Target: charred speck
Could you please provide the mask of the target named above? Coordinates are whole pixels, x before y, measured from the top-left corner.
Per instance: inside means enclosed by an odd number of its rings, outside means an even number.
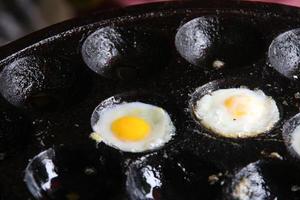
[[[136,28],[113,27],[109,26],[97,30],[89,36],[84,42],[81,50],[82,58],[88,67],[95,72],[105,77],[117,79],[135,79],[148,76],[149,74],[153,74],[164,66],[168,60],[168,52],[166,41],[158,34],[147,29],[144,30]]]
[[[208,68],[212,67],[216,68],[216,63],[222,63],[221,68],[225,66],[234,67],[234,66],[239,67],[247,65],[260,56],[261,52],[261,47],[260,37],[256,30],[251,25],[245,21],[226,17],[214,16],[205,16],[203,17],[196,18],[186,23],[180,27],[176,35],[175,42],[176,47],[181,56],[193,65]]]
[[[300,74],[300,29],[295,29],[283,33],[276,37],[271,44],[269,48],[268,55],[269,61],[272,67],[276,70],[282,75],[290,79],[295,80],[299,78]]]
[[[43,108],[56,106],[64,101],[71,91],[70,90],[74,82],[75,74],[74,70],[68,65],[54,58],[33,56],[28,56],[16,60],[5,67],[0,75],[0,91],[3,96],[8,102],[17,107],[26,108]]]

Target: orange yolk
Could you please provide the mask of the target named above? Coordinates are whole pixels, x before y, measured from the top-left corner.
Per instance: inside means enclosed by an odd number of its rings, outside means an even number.
[[[249,110],[249,104],[251,100],[250,97],[237,95],[238,96],[232,96],[225,100],[224,104],[228,111],[230,112],[234,119],[238,119],[248,114]]]
[[[119,118],[112,123],[111,128],[112,131],[118,139],[125,141],[131,141],[133,142],[142,140],[148,136],[150,132],[151,128],[149,124],[143,119],[136,117],[128,116],[127,116]]]

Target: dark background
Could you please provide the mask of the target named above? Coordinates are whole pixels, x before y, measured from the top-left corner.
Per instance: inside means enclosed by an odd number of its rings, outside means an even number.
[[[0,0],[0,46],[23,36],[29,33],[50,25],[73,17],[90,13],[97,10],[119,7],[125,7],[131,5],[163,1],[172,1],[170,0]],[[248,0],[251,1],[256,1],[273,2],[297,6],[300,6],[300,0]]]
[[[116,7],[124,7],[130,5],[142,3],[154,2],[159,0],[150,0],[146,1],[136,0],[0,0],[0,46],[1,46],[11,41],[21,37],[31,32],[53,24],[73,17],[78,16],[92,12],[96,10],[106,9]]]

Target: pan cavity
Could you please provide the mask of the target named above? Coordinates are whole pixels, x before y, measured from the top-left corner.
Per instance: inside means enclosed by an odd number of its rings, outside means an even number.
[[[120,159],[113,156],[108,156],[104,154],[99,154],[92,150],[80,147],[64,147],[55,147],[44,151],[35,156],[29,163],[25,170],[25,176],[24,180],[27,187],[35,199],[60,199],[64,200],[73,199],[109,199],[113,198],[118,199],[124,199],[117,195],[122,195],[123,181],[120,163],[121,163]]]
[[[218,177],[219,171],[216,167],[208,163],[203,162],[196,157],[189,153],[181,152],[179,155],[165,156],[157,154],[151,154],[133,161],[129,166],[127,172],[126,187],[129,199],[134,200],[138,199],[141,200],[149,200],[164,199],[168,200],[191,199],[208,199],[206,200],[215,199],[221,191],[220,183],[221,181]],[[211,177],[215,177],[215,179],[211,181]]]
[[[195,121],[202,127],[215,136],[219,136],[225,138],[252,138],[267,134],[272,130],[280,119],[280,113],[277,105],[274,99],[259,88],[256,82],[252,82],[236,78],[217,80],[208,83],[196,89],[196,90],[192,95],[190,102],[190,110]]]
[[[287,78],[292,80],[296,80],[300,78],[300,29],[294,29],[283,33],[277,36],[272,42],[269,48],[268,55],[268,59],[271,66],[273,68],[283,76]]]
[[[233,17],[209,16],[203,16],[190,20],[179,28],[175,38],[175,43],[177,50],[182,57],[190,63],[196,66],[204,68],[213,68],[218,69],[226,67],[240,67],[253,63],[262,53],[262,46],[263,42],[260,41],[260,35],[247,21]]]
[[[290,155],[294,158],[298,160],[300,160],[300,114],[296,114],[296,115],[289,119],[283,126],[282,133],[284,141],[285,144]]]
[[[259,160],[233,172],[225,181],[223,189],[223,200],[264,200],[283,199],[287,199],[296,200],[300,193],[298,189],[300,182],[300,178],[297,167],[289,163],[284,162],[275,160]]]
[[[97,30],[87,37],[82,46],[81,50],[81,54],[84,61],[89,68],[96,73],[104,77],[108,78],[135,81],[133,80],[142,79],[158,72],[163,69],[169,60],[169,49],[165,39],[158,33],[145,28],[135,28],[106,26]]]
[[[11,104],[17,107],[21,108],[49,110],[58,108],[59,106],[69,104],[70,102],[70,98],[77,89],[72,87],[75,85],[76,73],[76,69],[68,64],[70,63],[58,59],[45,56],[29,56],[20,58],[5,66],[0,75],[0,91],[3,97]]]

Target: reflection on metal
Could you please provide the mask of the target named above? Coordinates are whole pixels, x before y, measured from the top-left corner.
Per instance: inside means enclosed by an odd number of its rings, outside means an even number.
[[[162,186],[161,179],[159,172],[158,172],[150,166],[146,166],[148,167],[144,170],[143,175],[146,180],[146,181],[149,185],[151,187],[149,192],[150,193],[146,194],[146,197],[151,199],[155,199],[153,195],[154,189]]]
[[[58,175],[55,171],[55,166],[52,160],[48,159],[43,160],[42,162],[45,166],[46,172],[47,170],[48,178],[45,183],[44,182],[41,186],[44,190],[48,190],[51,189],[51,180],[56,177],[58,177]]]
[[[47,190],[51,189],[51,182],[53,178],[58,177],[58,175],[55,171],[55,166],[53,162],[55,158],[55,150],[52,148],[42,152],[32,159],[28,165],[25,171],[25,176],[24,181],[25,181],[28,188],[33,195],[36,199],[40,199],[44,196],[43,195]]]

